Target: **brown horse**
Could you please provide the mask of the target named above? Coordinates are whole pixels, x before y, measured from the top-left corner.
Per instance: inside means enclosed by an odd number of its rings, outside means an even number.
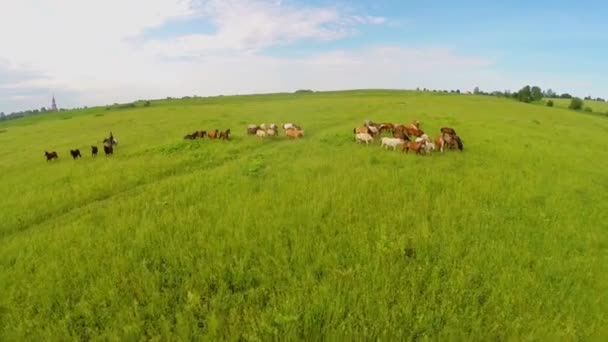
[[[394,128],[395,127],[394,124],[390,123],[383,123],[379,125],[379,130],[381,134],[384,132],[391,132]]]
[[[410,139],[404,131],[399,130],[397,131],[393,131],[392,137],[393,136],[394,138],[398,138],[406,141],[410,141]]]
[[[194,136],[194,138],[202,138],[200,139],[204,138],[207,133],[205,130],[202,130],[198,131],[194,131],[196,132],[192,133],[192,136]]]
[[[362,126],[364,127],[357,127],[353,129],[353,133],[355,134],[362,133],[370,133],[369,128],[366,126]]]
[[[416,142],[406,141],[403,146],[402,151],[408,153],[410,149],[411,150],[413,151],[417,154],[421,154],[421,151],[424,145],[422,142]]]
[[[207,135],[209,139],[217,139],[219,135],[219,131],[216,129],[212,131],[209,131],[207,134]]]
[[[286,134],[289,139],[297,139],[304,136],[304,132],[305,131],[293,128],[291,128],[286,130]]]
[[[444,134],[449,134],[455,136],[457,135],[454,129],[449,127],[442,127],[440,130],[441,133]]]
[[[420,122],[417,120],[415,120],[408,125],[408,126],[415,129],[420,129]]]
[[[409,126],[405,127],[405,130],[408,135],[418,137],[422,136],[424,133],[423,131],[418,128]]]
[[[439,147],[441,152],[443,152],[445,147],[450,148],[448,149],[453,149],[457,148],[462,151],[463,149],[463,145],[462,141],[459,136],[445,133],[442,134],[435,139],[435,144]]]

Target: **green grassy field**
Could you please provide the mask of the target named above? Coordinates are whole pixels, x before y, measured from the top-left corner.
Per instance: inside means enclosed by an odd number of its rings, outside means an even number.
[[[593,112],[603,114],[608,114],[608,102],[604,102],[588,100],[584,100],[584,107],[588,107],[592,108]],[[551,99],[554,103],[555,107],[564,108],[568,108],[571,102],[571,99]],[[545,103],[549,99],[544,99]]]
[[[126,110],[89,109],[81,112],[66,112],[0,123],[0,340],[212,340],[331,339],[452,340],[600,340],[608,335],[608,150],[605,145],[608,119],[498,98],[391,91],[352,91],[331,93],[225,97],[153,102],[151,107]],[[353,142],[352,129],[368,118],[379,121],[409,122],[417,118],[434,137],[441,126],[453,126],[463,139],[465,150],[422,156],[382,150],[379,145],[365,146]],[[305,127],[306,138],[292,142],[283,137],[264,140],[244,135],[247,123],[296,122]],[[182,141],[183,135],[198,129],[233,129],[233,141]],[[112,130],[120,143],[113,157],[90,158],[89,145],[99,142]],[[43,150],[57,150],[61,159],[47,164]],[[79,147],[84,159],[73,161],[67,151]]]

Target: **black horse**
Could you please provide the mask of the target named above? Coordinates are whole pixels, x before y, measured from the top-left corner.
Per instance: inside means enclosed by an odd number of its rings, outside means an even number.
[[[118,145],[118,142],[114,137],[112,132],[110,132],[110,136],[108,138],[104,138],[103,142],[104,144],[105,145],[113,147],[114,146]]]

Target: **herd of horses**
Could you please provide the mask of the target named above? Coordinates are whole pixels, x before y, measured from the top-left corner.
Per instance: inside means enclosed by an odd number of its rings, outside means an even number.
[[[255,135],[261,138],[268,137],[274,137],[279,135],[279,130],[278,126],[274,123],[267,125],[265,123],[259,124],[261,125],[253,124],[248,125],[247,130],[247,135]],[[282,125],[282,127],[286,136],[290,139],[296,139],[300,138],[304,136],[304,131],[301,126],[293,123],[286,123]]]
[[[206,130],[199,130],[194,132],[190,134],[186,134],[183,139],[189,140],[193,140],[199,138],[203,138],[206,136],[210,139],[230,140],[231,129],[228,129],[224,131],[220,131],[217,129],[213,130],[211,130],[207,132]]]
[[[111,131],[109,137],[103,139],[103,147],[105,155],[109,156],[113,154],[115,146],[118,145],[118,141],[114,137]],[[45,151],[44,155],[45,155],[47,162],[58,159],[60,157],[56,151]],[[70,154],[74,160],[82,158],[82,156],[79,149],[73,149],[75,150],[70,150]],[[98,153],[98,147],[94,145],[91,145],[91,153],[92,157],[96,157]]]
[[[432,141],[426,133],[420,129],[420,121],[416,120],[408,124],[403,124],[385,123],[377,124],[370,120],[366,120],[362,126],[353,128],[353,133],[357,142],[362,143],[369,144],[374,142],[375,138],[380,138],[381,146],[384,148],[392,147],[394,151],[397,147],[401,147],[403,151],[407,153],[411,150],[417,154],[428,153],[438,149],[442,152],[446,149],[454,149],[463,150],[463,142],[454,129],[450,127],[442,127],[438,136]]]
[[[274,137],[279,135],[279,128],[275,123],[267,124],[264,123],[260,124],[249,124],[246,131],[248,135],[254,135],[261,138],[268,137]],[[214,139],[230,140],[231,130],[221,131],[217,129],[209,131],[203,130],[198,130],[190,134],[186,134],[184,137],[185,140],[193,140],[198,138],[202,139],[206,137],[213,140]],[[284,123],[282,127],[287,137],[291,139],[296,139],[304,136],[304,132],[301,126],[291,123]]]
[[[392,148],[396,150],[398,146],[405,152],[413,151],[417,154],[428,153],[438,149],[442,152],[446,149],[454,149],[463,150],[463,144],[461,139],[453,128],[447,127],[442,127],[438,136],[433,141],[420,129],[420,122],[416,120],[408,124],[384,123],[379,124],[366,119],[363,126],[353,128],[353,133],[357,142],[368,144],[372,143],[378,138],[383,148]],[[262,138],[279,136],[279,128],[275,123],[268,124],[248,124],[246,131],[248,135],[256,136]],[[216,129],[210,131],[198,130],[183,137],[187,140],[202,139],[206,137],[210,139],[230,140],[231,130],[220,131]],[[298,139],[304,137],[304,131],[301,126],[291,123],[286,123],[281,126],[288,139]],[[106,156],[112,155],[118,143],[111,131],[109,137],[103,139],[103,149]],[[45,151],[46,162],[58,159],[59,155],[54,151]],[[70,150],[70,155],[75,159],[83,158],[79,149]],[[98,153],[98,146],[91,145],[91,157],[96,157]]]

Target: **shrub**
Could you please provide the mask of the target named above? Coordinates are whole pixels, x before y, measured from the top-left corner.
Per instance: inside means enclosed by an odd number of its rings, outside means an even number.
[[[313,90],[307,89],[300,89],[295,91],[296,94],[309,93],[313,93]]]
[[[592,108],[588,106],[587,105],[584,109],[585,112],[589,112],[589,113],[593,112]]]
[[[144,107],[149,107],[151,103],[149,102],[151,101],[145,101],[144,103]]]
[[[583,107],[583,100],[582,100],[579,98],[575,97],[571,99],[571,102],[569,106],[569,109],[576,110],[581,110]]]
[[[554,106],[554,102],[551,100],[550,99],[547,103],[548,108],[549,107],[553,107]]]

